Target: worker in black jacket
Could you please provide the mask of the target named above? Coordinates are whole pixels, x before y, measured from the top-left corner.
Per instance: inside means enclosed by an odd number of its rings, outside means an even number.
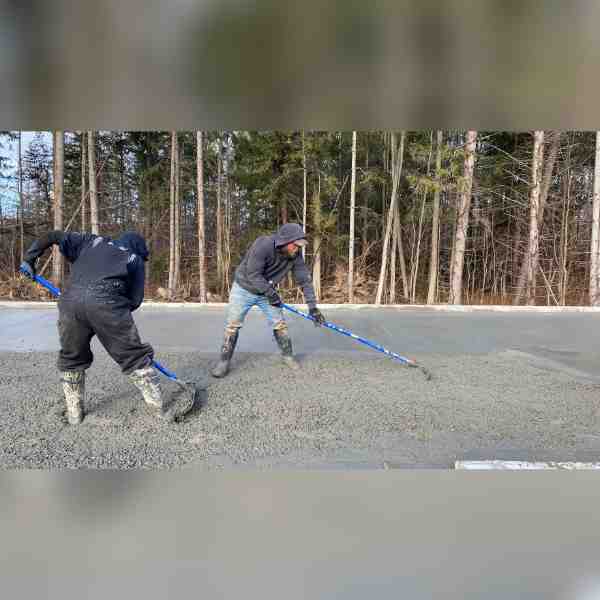
[[[33,243],[25,255],[21,270],[32,279],[35,274],[37,260],[51,245],[58,245],[60,251],[72,265],[70,281],[61,295],[58,303],[59,313],[58,327],[61,347],[58,362],[67,408],[67,417],[70,424],[80,424],[85,414],[85,371],[92,365],[93,355],[89,345],[95,334],[108,353],[141,392],[146,403],[156,411],[159,416],[164,416],[165,408],[161,392],[158,373],[151,365],[155,353],[150,345],[141,342],[132,314],[142,303],[144,296],[145,263],[149,255],[145,241],[138,233],[127,232],[116,240],[91,234],[52,231]]]
[[[224,338],[219,361],[211,373],[216,377],[222,377],[227,374],[242,326],[248,312],[254,306],[258,306],[269,322],[285,363],[292,369],[298,369],[299,365],[294,358],[291,341],[281,307],[282,303],[275,286],[291,271],[297,284],[301,287],[311,315],[314,319],[316,325],[320,325],[326,321],[316,305],[316,298],[311,278],[300,251],[307,243],[302,227],[294,223],[289,223],[282,226],[276,234],[258,237],[246,253],[236,270],[232,287],[230,293]]]

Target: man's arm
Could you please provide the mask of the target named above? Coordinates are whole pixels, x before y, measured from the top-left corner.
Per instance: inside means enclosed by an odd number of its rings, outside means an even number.
[[[316,308],[317,301],[311,277],[307,267],[300,253],[294,260],[293,271],[294,278],[299,286],[301,287],[306,303],[310,309]]]
[[[32,269],[35,273],[35,266],[38,259],[46,250],[46,249],[55,244],[60,244],[64,238],[64,232],[56,230],[49,232],[44,236],[34,241],[24,255],[24,260]]]
[[[316,296],[309,271],[301,255],[299,254],[294,261],[293,270],[295,281],[301,286],[306,303],[309,308],[309,314],[313,319],[315,326],[319,326],[325,323],[326,321],[323,315],[317,307]]]
[[[72,232],[74,233],[64,233],[63,238],[59,245],[61,253],[72,263],[77,260],[83,247],[92,240],[99,236],[94,235],[96,234],[81,233]]]
[[[59,245],[60,252],[71,262],[74,262],[78,257],[81,249],[85,241],[94,236],[88,234],[72,233],[68,233],[58,230],[54,230],[49,232],[44,236],[34,241],[25,254],[24,259],[34,270],[37,259],[51,246],[54,245]]]
[[[143,260],[138,255],[132,255],[133,260],[128,264],[129,278],[129,285],[128,296],[131,302],[131,312],[137,310],[142,303],[144,298],[145,278],[145,269]]]
[[[256,289],[259,294],[266,294],[274,288],[264,276],[266,259],[271,251],[269,244],[261,243],[255,243],[248,252],[246,264],[245,274],[251,285]]]

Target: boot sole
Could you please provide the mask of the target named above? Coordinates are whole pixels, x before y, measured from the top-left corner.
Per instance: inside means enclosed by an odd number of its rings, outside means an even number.
[[[221,372],[216,370],[218,368],[216,368],[211,371],[211,375],[216,378],[221,378],[225,376],[229,373],[229,365],[227,365],[222,373]]]
[[[298,362],[292,359],[292,360],[283,357],[282,361],[290,370],[299,371],[301,368]]]

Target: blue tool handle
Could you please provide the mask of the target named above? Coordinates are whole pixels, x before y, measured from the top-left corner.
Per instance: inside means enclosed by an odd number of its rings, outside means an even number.
[[[159,363],[153,359],[152,364],[153,366],[167,377],[173,381],[177,381],[177,377],[174,373],[170,371]]]
[[[54,286],[48,281],[46,280],[42,277],[38,275],[35,275],[34,277],[36,281],[42,285],[47,289],[55,296],[60,296],[61,294],[60,290]]]
[[[373,349],[399,361],[407,365],[416,366],[415,362],[383,347],[376,343],[361,337],[348,330],[327,321],[321,325],[337,332],[347,336]],[[309,315],[283,303],[282,307],[310,321],[315,321],[315,319]]]
[[[50,282],[38,274],[34,275],[34,280],[44,287],[49,291],[55,296],[57,297],[61,295],[61,291],[57,288]],[[22,273],[27,274],[27,273],[24,269],[20,269]]]

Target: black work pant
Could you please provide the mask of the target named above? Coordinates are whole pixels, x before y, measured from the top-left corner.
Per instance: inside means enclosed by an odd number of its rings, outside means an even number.
[[[62,297],[59,302],[59,315],[58,326],[61,348],[57,364],[60,371],[84,371],[93,363],[93,354],[90,347],[91,341],[95,334],[105,349],[125,374],[148,365],[152,361],[154,354],[152,346],[142,343],[130,310],[128,299],[121,296],[110,298],[96,299],[85,293],[82,297]]]

